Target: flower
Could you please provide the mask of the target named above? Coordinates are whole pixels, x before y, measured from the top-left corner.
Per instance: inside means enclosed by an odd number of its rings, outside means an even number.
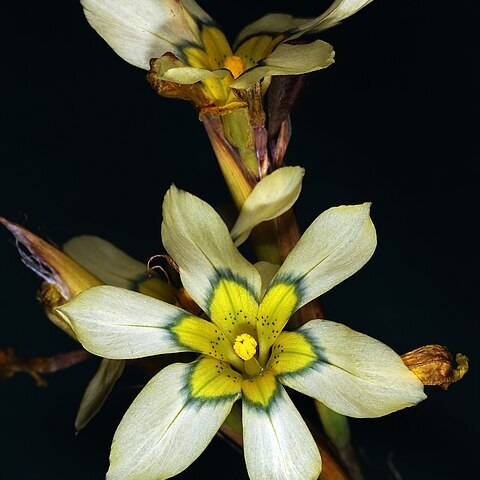
[[[59,328],[76,340],[76,336],[68,324],[54,312],[54,308],[70,300],[83,291],[91,287],[106,284],[132,289],[162,300],[173,303],[175,300],[168,284],[158,277],[147,275],[145,265],[131,257],[106,240],[93,236],[82,236],[71,239],[63,247],[63,251],[19,225],[0,217],[0,224],[4,225],[15,237],[20,255],[24,264],[44,280],[38,296],[48,318]],[[114,360],[103,358],[98,369],[85,390],[75,421],[75,427],[77,431],[81,430],[100,410],[124,369],[125,360]]]
[[[44,280],[39,297],[49,320],[77,341],[76,335],[62,317],[54,312],[54,308],[72,299],[81,292],[91,287],[103,284],[120,287],[139,292],[172,304],[177,303],[175,296],[170,285],[158,277],[147,273],[145,264],[131,257],[111,243],[96,236],[84,235],[73,238],[63,245],[63,251],[19,225],[0,217],[0,224],[4,225],[15,237],[20,255],[24,264]],[[262,222],[279,216],[291,207],[299,196],[304,170],[300,167],[283,167],[263,179],[257,184],[248,197],[231,232],[232,237],[237,245],[245,241],[253,227]],[[125,361],[103,358],[97,371],[87,387],[81,402],[75,422],[75,427],[78,432],[98,413],[125,368]]]
[[[289,43],[305,36],[315,34],[338,23],[367,5],[372,0],[336,0],[326,12],[313,19],[297,18],[283,14],[273,14],[267,15],[247,26],[239,34],[232,47],[214,21],[194,0],[82,0],[86,18],[93,27],[121,57],[131,64],[144,69],[150,69],[149,80],[160,94],[192,100],[199,108],[233,106],[244,100],[240,91],[250,87],[264,78],[279,75],[297,75],[325,68],[333,63],[333,47],[324,41],[316,40],[303,44]]]
[[[56,310],[70,325],[86,349],[105,358],[126,359],[168,353],[191,351],[202,354],[191,364],[174,363],[163,369],[147,384],[128,409],[115,434],[110,459],[109,480],[167,479],[183,471],[201,454],[224,421],[236,401],[241,398],[245,457],[250,479],[317,479],[321,469],[320,454],[309,430],[284,389],[284,385],[317,399],[332,410],[352,417],[379,417],[424,400],[423,385],[390,348],[380,342],[340,324],[325,320],[311,320],[296,331],[283,331],[287,321],[298,309],[356,272],[369,260],[376,246],[376,232],[369,215],[369,204],[331,208],[318,216],[279,269],[263,262],[255,267],[238,252],[224,223],[209,205],[189,193],[171,187],[164,198],[162,233],[163,245],[179,266],[182,283],[195,302],[202,308],[206,318],[200,318],[177,307],[131,291],[109,286],[93,287]]]

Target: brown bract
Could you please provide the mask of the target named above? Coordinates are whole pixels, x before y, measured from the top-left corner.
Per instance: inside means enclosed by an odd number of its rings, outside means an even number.
[[[58,248],[42,239],[25,228],[0,216],[0,224],[9,230],[15,238],[16,244],[23,263],[40,277],[49,283],[56,285],[58,292],[65,300],[69,300],[82,291],[94,286],[101,285],[101,281]]]

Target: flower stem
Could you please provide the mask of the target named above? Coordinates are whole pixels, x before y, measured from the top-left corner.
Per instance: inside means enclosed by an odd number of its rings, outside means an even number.
[[[75,350],[70,352],[58,354],[50,357],[38,357],[25,359],[19,358],[11,347],[4,350],[0,350],[0,380],[4,380],[12,377],[16,374],[21,372],[29,374],[35,381],[38,387],[42,387],[48,385],[40,374],[48,374],[63,370],[89,359],[93,357],[86,350]]]
[[[243,165],[239,158],[239,154],[235,148],[226,140],[223,128],[222,118],[218,115],[205,114],[201,118],[213,148],[226,183],[229,189],[237,209],[240,209],[256,183],[255,179],[247,169]]]

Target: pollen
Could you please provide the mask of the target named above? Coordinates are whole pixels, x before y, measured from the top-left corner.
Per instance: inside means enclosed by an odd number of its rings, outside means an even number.
[[[226,58],[224,62],[224,66],[230,71],[235,79],[239,77],[245,70],[245,68],[244,64],[242,60],[239,56],[233,55],[231,55]]]
[[[240,358],[246,361],[250,360],[254,356],[256,352],[257,342],[250,334],[244,333],[245,334],[238,335],[235,340],[234,347],[233,345],[234,350]]]

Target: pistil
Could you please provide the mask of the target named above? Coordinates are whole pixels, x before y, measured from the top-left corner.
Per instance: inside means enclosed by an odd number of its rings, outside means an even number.
[[[244,369],[246,374],[250,377],[254,377],[258,375],[262,372],[263,369],[256,358],[257,357],[253,357],[247,361],[244,361]]]

